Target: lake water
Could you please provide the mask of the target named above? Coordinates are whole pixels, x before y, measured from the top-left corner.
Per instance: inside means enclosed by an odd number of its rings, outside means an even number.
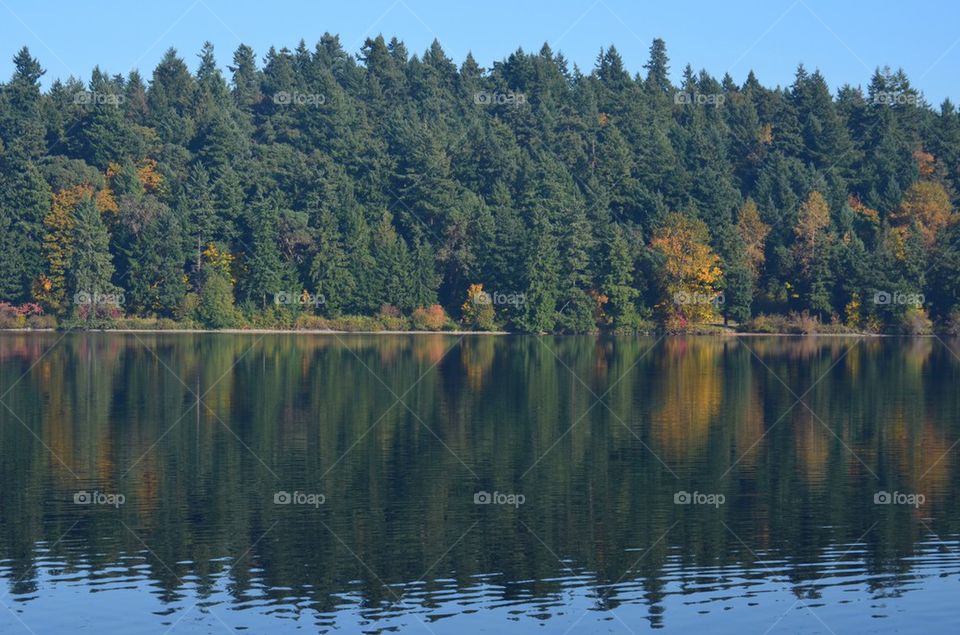
[[[5,333],[0,339],[0,633],[310,633],[314,632],[491,633],[742,633],[957,632],[960,627],[960,357],[960,342],[934,339],[781,338],[632,338],[553,337]]]

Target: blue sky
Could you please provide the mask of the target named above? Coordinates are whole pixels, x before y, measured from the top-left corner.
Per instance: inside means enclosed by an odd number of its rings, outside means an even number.
[[[9,79],[14,52],[25,43],[48,71],[44,83],[73,74],[87,80],[95,64],[111,73],[126,73],[136,66],[147,78],[165,50],[173,45],[195,70],[196,55],[205,39],[214,43],[220,65],[225,67],[240,41],[252,46],[260,59],[270,45],[294,47],[302,37],[311,48],[325,31],[339,34],[346,49],[356,54],[365,38],[380,33],[402,39],[411,53],[424,51],[435,37],[458,64],[470,50],[481,65],[488,67],[518,48],[538,50],[545,40],[585,71],[591,69],[600,47],[616,44],[631,72],[641,71],[653,37],[665,38],[675,82],[688,61],[696,70],[704,68],[719,78],[728,71],[739,84],[752,68],[764,85],[790,85],[798,61],[822,71],[833,89],[845,83],[866,85],[875,66],[902,67],[931,103],[939,104],[945,96],[960,102],[960,2],[943,0],[930,2],[791,0],[708,2],[604,0],[562,1],[523,0],[468,2],[453,0],[396,0],[287,2],[280,0],[172,0],[144,3],[98,1],[74,2],[0,0],[0,78]]]

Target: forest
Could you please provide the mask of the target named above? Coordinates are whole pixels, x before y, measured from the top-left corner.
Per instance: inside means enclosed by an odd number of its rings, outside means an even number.
[[[436,41],[421,55],[411,54],[399,39],[369,38],[356,55],[344,49],[338,37],[326,33],[314,47],[269,49],[261,60],[250,46],[238,46],[224,73],[209,42],[190,63],[171,48],[148,78],[134,70],[125,75],[95,68],[88,81],[73,77],[40,87],[45,70],[24,46],[14,57],[15,71],[0,93],[0,327],[67,327],[330,328],[350,330],[503,330],[528,333],[693,332],[724,328],[759,331],[923,333],[960,330],[960,115],[950,100],[931,106],[902,70],[877,69],[866,87],[842,85],[832,93],[824,76],[799,64],[790,87],[765,87],[751,71],[742,84],[685,66],[679,86],[672,83],[666,44],[654,39],[642,70],[628,70],[614,46],[601,49],[592,70],[582,70],[545,44],[536,54],[519,49],[487,70],[468,55],[459,68]]]

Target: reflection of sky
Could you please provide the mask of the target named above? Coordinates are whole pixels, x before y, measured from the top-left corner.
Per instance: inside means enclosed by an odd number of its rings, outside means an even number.
[[[460,635],[468,633],[644,632],[655,626],[662,632],[759,633],[835,632],[927,632],[927,625],[945,625],[957,620],[955,604],[960,580],[960,550],[955,540],[944,544],[932,537],[909,561],[910,572],[877,574],[866,571],[862,547],[833,546],[815,563],[791,563],[770,559],[751,566],[683,568],[679,555],[670,556],[663,570],[661,598],[652,612],[643,579],[620,584],[604,603],[614,610],[598,609],[598,591],[590,575],[580,572],[555,580],[563,589],[544,598],[510,590],[495,582],[500,575],[476,576],[473,583],[459,587],[451,580],[434,580],[427,590],[423,582],[392,589],[402,599],[397,605],[363,609],[360,589],[339,594],[336,613],[316,613],[305,598],[268,598],[262,579],[256,579],[240,601],[232,596],[230,579],[221,575],[199,601],[195,577],[186,576],[182,592],[171,604],[163,602],[144,562],[134,555],[123,567],[63,571],[61,562],[46,560],[37,576],[36,591],[11,597],[6,583],[0,602],[15,611],[23,624],[7,610],[0,611],[0,633],[29,632],[24,624],[35,633],[72,632],[94,627],[98,633],[150,633],[169,629],[171,633],[217,633],[233,629],[255,633],[315,632],[330,629],[349,633],[396,629],[400,632]],[[812,584],[791,584],[791,575],[808,568],[816,569]],[[0,566],[0,578],[9,581],[10,569]]]

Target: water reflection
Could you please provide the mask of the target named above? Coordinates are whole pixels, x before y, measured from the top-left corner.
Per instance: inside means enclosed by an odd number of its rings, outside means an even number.
[[[911,630],[903,611],[926,610],[934,627],[958,589],[957,441],[960,437],[960,359],[936,339],[760,338],[595,338],[91,334],[0,334],[0,528],[0,603],[0,628],[52,632],[80,615],[101,632],[208,632],[225,624],[258,632],[288,628],[452,632],[479,630],[638,630],[645,627],[778,630],[865,628],[874,615],[891,628]],[[524,495],[523,505],[474,504],[477,491]],[[124,495],[118,507],[73,502],[77,491]],[[876,493],[923,494],[923,505],[875,504]],[[723,497],[723,505],[675,504],[678,491]],[[303,496],[323,494],[323,504],[277,504],[278,491]]]

